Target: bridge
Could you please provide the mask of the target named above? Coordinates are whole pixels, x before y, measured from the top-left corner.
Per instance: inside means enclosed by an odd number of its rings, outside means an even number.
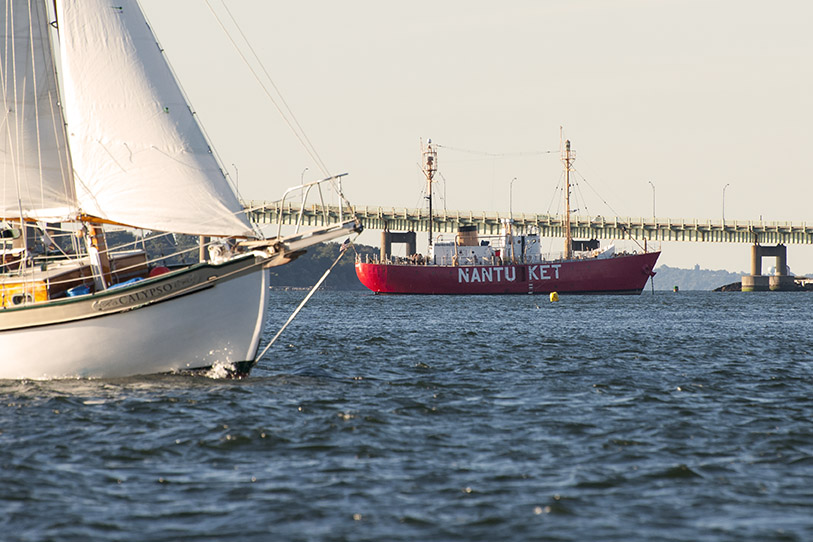
[[[571,216],[571,233],[574,238],[609,240],[631,239],[653,241],[770,244],[780,245],[795,244],[813,244],[813,226],[806,223],[696,219],[593,217]],[[376,230],[429,232],[429,214],[426,209],[373,206],[344,206],[312,204],[304,207],[293,203],[251,201],[245,205],[251,220],[260,224],[273,224],[311,226],[324,226],[339,222],[341,217],[356,216],[365,229]],[[459,226],[475,226],[481,235],[498,235],[504,220],[512,219],[515,234],[521,235],[535,229],[543,237],[565,237],[564,217],[559,215],[515,213],[434,210],[432,220],[432,231],[439,233],[455,233]]]
[[[742,277],[742,291],[779,290],[795,289],[794,277],[788,276],[786,244],[813,244],[813,227],[805,223],[722,220],[599,217],[570,216],[570,231],[573,238],[608,240],[634,239],[640,241],[731,243],[751,243],[751,274]],[[327,226],[354,215],[366,230],[383,230],[382,251],[388,253],[390,241],[405,242],[415,251],[415,235],[389,232],[429,232],[430,215],[427,209],[372,206],[341,207],[334,205],[309,204],[305,206],[284,201],[278,202],[249,202],[246,207],[250,220],[260,224],[315,226]],[[535,230],[543,237],[565,237],[565,217],[560,215],[436,210],[431,219],[432,233],[456,233],[461,226],[475,226],[481,235],[498,235],[506,220],[512,220],[514,234],[519,235]],[[762,261],[764,257],[776,257],[776,275],[762,276]]]

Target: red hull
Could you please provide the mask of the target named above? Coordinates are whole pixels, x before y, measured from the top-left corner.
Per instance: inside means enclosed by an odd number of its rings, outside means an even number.
[[[494,266],[496,265],[453,266],[356,263],[356,274],[364,285],[375,293],[392,294],[540,294],[549,292],[592,294],[639,294],[651,275],[660,252],[642,254],[623,255],[605,259],[591,259]]]

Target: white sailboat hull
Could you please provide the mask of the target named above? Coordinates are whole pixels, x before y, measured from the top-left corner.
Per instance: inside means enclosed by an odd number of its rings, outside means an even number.
[[[268,300],[268,269],[256,264],[247,269],[227,271],[217,278],[204,277],[190,288],[190,271],[157,280],[143,281],[139,287],[127,288],[102,297],[88,295],[86,300],[66,301],[61,309],[65,322],[50,314],[45,317],[50,323],[0,331],[0,379],[109,378],[199,369],[213,366],[253,360],[257,352]],[[156,297],[141,305],[128,306],[129,300],[139,300],[157,291],[173,293],[168,297]],[[210,274],[219,266],[203,266],[204,274]],[[116,306],[114,312],[99,312]]]

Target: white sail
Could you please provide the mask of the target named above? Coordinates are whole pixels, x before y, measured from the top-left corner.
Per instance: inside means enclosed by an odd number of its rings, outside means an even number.
[[[63,123],[58,106],[57,86],[48,33],[48,19],[43,1],[3,2],[0,8],[0,75],[2,87],[3,111],[0,132],[0,218],[29,217],[39,219],[65,219],[72,216],[76,201],[67,153]]]
[[[148,229],[200,235],[253,235],[242,208],[213,155],[136,1],[132,0],[58,1],[58,18],[65,113],[78,199],[83,212],[106,220]]]

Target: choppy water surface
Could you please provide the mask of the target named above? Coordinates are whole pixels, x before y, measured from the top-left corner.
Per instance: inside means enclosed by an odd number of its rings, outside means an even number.
[[[813,323],[810,294],[646,293],[639,297],[564,297],[555,305],[542,296],[480,297],[386,297],[357,293],[319,292],[249,378],[238,382],[175,375],[110,381],[0,382],[0,538],[7,540],[292,540],[296,541],[385,540],[682,540],[813,540]],[[274,292],[267,336],[271,337],[303,296],[303,292]]]

